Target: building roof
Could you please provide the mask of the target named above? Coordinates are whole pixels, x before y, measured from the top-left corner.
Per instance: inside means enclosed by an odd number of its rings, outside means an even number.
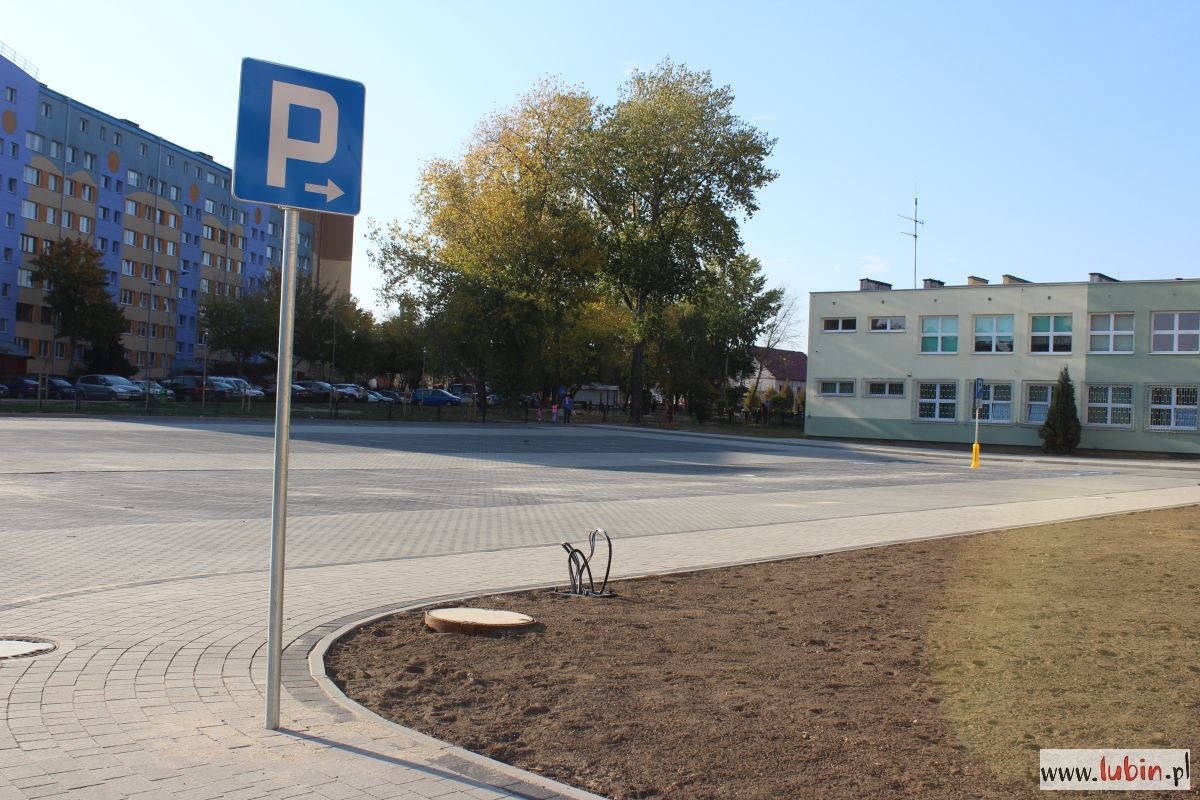
[[[803,352],[772,348],[750,347],[750,353],[769,372],[778,380],[801,381],[806,381],[808,356]]]

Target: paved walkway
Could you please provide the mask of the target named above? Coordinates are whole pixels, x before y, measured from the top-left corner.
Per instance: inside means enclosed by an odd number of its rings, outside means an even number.
[[[44,657],[0,662],[0,800],[61,796],[76,798],[460,798],[555,797],[555,790],[482,765],[419,737],[410,737],[347,711],[324,695],[310,674],[306,657],[316,641],[360,617],[434,598],[562,581],[563,552],[551,542],[515,536],[524,529],[562,530],[562,523],[600,517],[641,532],[617,542],[615,570],[621,576],[834,550],[1149,508],[1200,503],[1195,473],[1140,470],[1022,479],[955,485],[956,502],[937,504],[910,485],[863,490],[850,484],[810,492],[774,490],[754,504],[758,516],[739,517],[728,510],[737,498],[718,492],[701,497],[597,500],[584,509],[529,506],[488,508],[468,520],[513,532],[511,545],[456,552],[400,552],[367,559],[368,548],[353,532],[397,525],[436,528],[464,520],[460,512],[411,511],[402,516],[341,514],[342,527],[327,517],[297,519],[295,528],[323,524],[325,545],[334,548],[344,532],[351,558],[332,564],[333,553],[312,554],[287,577],[284,732],[262,730],[267,575],[258,559],[235,570],[222,554],[189,550],[191,565],[164,561],[154,570],[140,571],[137,554],[121,549],[122,535],[145,536],[144,522],[88,529],[88,548],[80,558],[52,549],[51,536],[36,536],[38,558],[59,565],[70,574],[56,590],[0,566],[0,587],[22,585],[22,593],[0,593],[0,634],[42,635],[60,642],[59,650]],[[108,563],[96,536],[119,549],[126,568]],[[204,542],[212,531],[206,525],[188,523],[187,535]],[[776,459],[779,450],[759,447],[757,458]],[[8,532],[0,542],[8,552],[17,540]]]

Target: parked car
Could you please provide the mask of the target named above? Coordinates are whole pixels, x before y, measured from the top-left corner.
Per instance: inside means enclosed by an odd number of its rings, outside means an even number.
[[[84,375],[77,380],[75,390],[82,394],[84,400],[110,400],[141,401],[146,396],[142,389],[127,378],[115,375]]]
[[[368,390],[358,385],[347,383],[334,384],[334,388],[338,390],[340,395],[340,399],[352,399],[356,402],[364,402],[368,401]]]
[[[239,400],[243,395],[243,391],[241,387],[224,379],[209,378],[205,388],[211,389],[214,398],[219,401]]]
[[[0,399],[8,397],[8,390],[6,386],[0,384]]]
[[[322,381],[310,380],[296,381],[295,385],[300,386],[307,390],[309,396],[307,399],[312,402],[323,402],[328,403],[331,397],[336,390],[328,383]]]
[[[306,388],[293,383],[291,387],[291,398],[293,402],[304,402],[310,400],[310,393]],[[277,385],[271,385],[262,387],[264,398],[266,400],[274,402],[277,396]]]
[[[173,401],[177,398],[173,389],[166,387],[155,381],[140,380],[136,380],[132,382],[144,390],[142,391],[149,391],[153,397],[169,401]]]
[[[38,380],[33,378],[18,376],[4,376],[0,378],[0,385],[5,386],[9,397],[15,398],[36,399],[38,395]]]
[[[458,397],[443,389],[423,388],[417,388],[413,394],[413,404],[430,406],[459,405],[463,402]]]
[[[177,399],[191,401],[199,401],[202,396],[208,399],[215,399],[210,386],[207,391],[203,389],[204,379],[200,376],[185,375],[162,381],[161,385],[175,392]]]
[[[231,377],[219,376],[214,376],[214,380],[222,381],[233,385],[241,390],[241,394],[253,400],[259,400],[265,397],[263,390],[253,385],[244,379]]]
[[[388,390],[370,390],[386,399],[396,403],[403,403],[407,401],[403,392]]]
[[[47,394],[50,399],[58,399],[63,400],[70,399],[74,399],[76,392],[75,387],[68,381],[62,378],[55,377],[47,378]]]
[[[388,404],[393,404],[396,402],[395,398],[375,390],[367,390],[367,402],[383,403]]]

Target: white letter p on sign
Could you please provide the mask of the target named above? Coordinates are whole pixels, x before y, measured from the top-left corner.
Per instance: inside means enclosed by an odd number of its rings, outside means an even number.
[[[266,184],[270,186],[286,187],[286,164],[289,159],[318,163],[327,163],[336,154],[338,122],[338,106],[334,98],[325,91],[279,81],[272,81],[272,90]],[[317,142],[289,138],[290,109],[293,105],[317,110],[320,116],[319,133]]]

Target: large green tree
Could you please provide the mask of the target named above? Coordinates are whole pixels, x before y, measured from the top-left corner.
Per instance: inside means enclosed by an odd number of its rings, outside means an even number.
[[[296,286],[294,309],[293,367],[301,362],[312,364],[322,363],[331,357],[335,323],[332,310],[333,300],[332,291],[316,283],[310,274],[298,274]],[[277,360],[279,313],[282,285],[282,274],[280,270],[272,270],[262,284],[270,310],[269,327],[272,332],[271,344],[267,350]]]
[[[130,375],[134,370],[125,358],[121,338],[125,324],[122,312],[109,293],[106,272],[102,265],[102,254],[84,239],[69,237],[54,243],[49,250],[44,250],[31,261],[32,278],[45,284],[45,301],[52,311],[56,336],[67,338],[72,372],[77,343],[89,342],[98,354],[104,354],[103,363],[113,367],[112,371]]]
[[[583,306],[598,299],[602,258],[591,219],[573,185],[567,159],[592,123],[593,100],[584,94],[543,83],[508,111],[483,120],[461,158],[432,160],[422,172],[414,222],[372,229],[373,261],[387,279],[380,296],[387,302],[416,296],[432,332],[430,346],[442,367],[482,385],[489,374],[508,384],[504,392],[514,396],[534,375],[534,367],[548,357],[556,377],[567,381],[563,342]]]
[[[674,301],[690,297],[701,284],[706,259],[731,260],[740,249],[739,218],[757,211],[757,192],[777,176],[765,165],[775,142],[732,113],[734,97],[729,87],[715,87],[708,72],[696,72],[667,60],[650,72],[635,71],[624,85],[615,105],[597,110],[595,123],[576,144],[572,166],[577,184],[586,200],[605,250],[604,277],[632,313],[632,347],[630,373],[633,418],[640,417],[646,344],[655,315]]]
[[[205,306],[202,318],[203,327],[208,331],[207,343],[211,352],[229,354],[235,362],[238,376],[244,376],[246,364],[259,355],[268,352],[272,352],[277,341],[277,330],[272,327],[275,314],[272,298],[263,290],[246,293],[242,298],[216,298]]]
[[[765,332],[784,304],[785,292],[781,289],[768,289],[759,260],[740,252],[735,258],[710,262],[695,304],[705,322],[707,339],[708,377],[718,388],[722,401],[729,402],[727,387],[729,377],[744,374],[752,369],[751,348]]]

